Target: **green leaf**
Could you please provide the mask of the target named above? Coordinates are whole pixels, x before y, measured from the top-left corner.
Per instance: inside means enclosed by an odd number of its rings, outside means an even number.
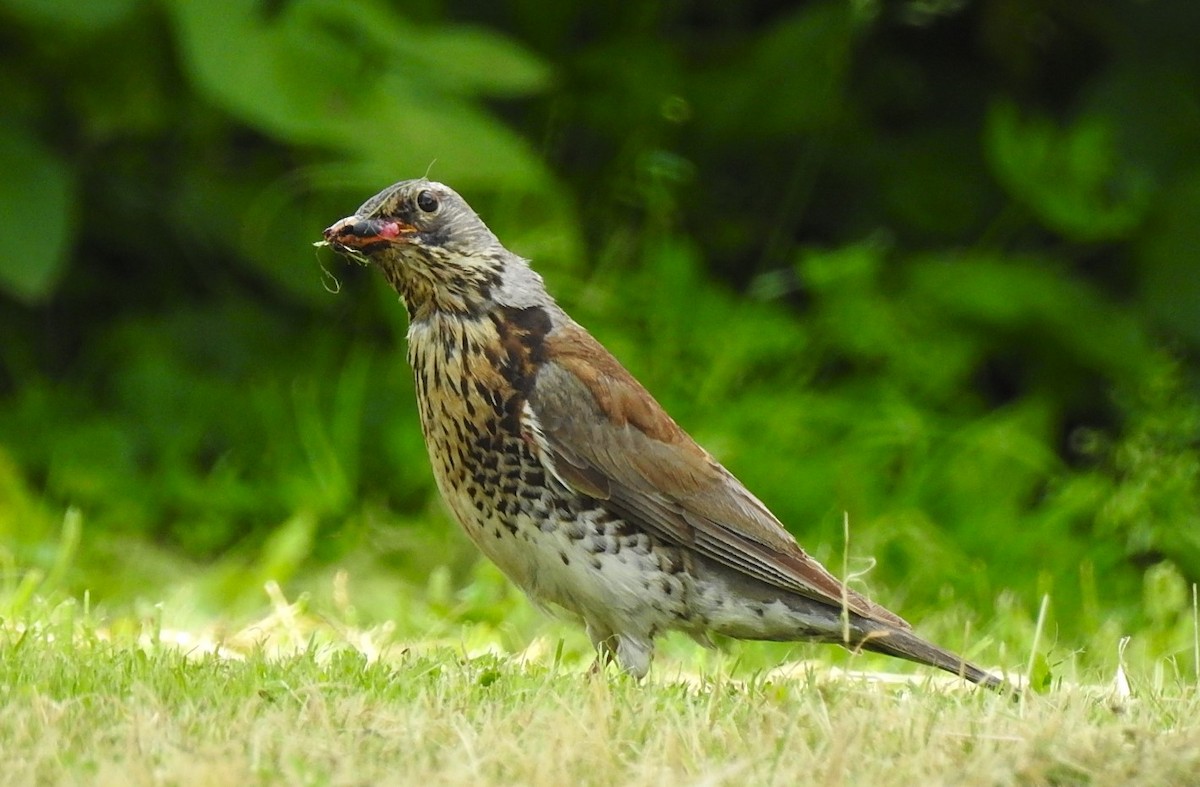
[[[1194,347],[1200,347],[1200,276],[1197,272],[1196,250],[1200,248],[1200,167],[1184,174],[1166,191],[1136,248],[1137,258],[1141,272],[1141,294],[1146,308],[1159,323],[1187,338]]]
[[[446,87],[489,94],[517,95],[538,91],[547,87],[551,80],[551,72],[547,66],[515,43],[492,32],[478,28],[458,27],[430,34],[418,49],[414,47],[409,53],[415,63],[428,62],[427,74],[435,74],[438,81]]]
[[[551,82],[551,70],[544,62],[512,40],[484,28],[459,25],[420,26],[397,15],[392,8],[369,0],[299,0],[290,5],[283,24],[310,40],[323,38],[336,45],[337,49],[374,62],[376,72],[402,73],[411,83],[440,91],[467,94],[518,95],[546,89]]]
[[[1033,212],[1045,226],[1075,241],[1090,242],[1126,238],[1142,220],[1150,203],[1151,185],[1146,174],[1119,162],[1108,119],[1096,117],[1080,119],[1071,128],[1059,129],[1047,118],[1023,119],[1014,104],[1003,102],[994,106],[988,117],[986,136],[986,151],[996,177],[1015,199]]]
[[[443,156],[468,155],[488,137],[513,136],[497,121],[480,112],[462,94],[474,92],[525,92],[548,84],[548,70],[517,46],[495,35],[471,30],[428,32],[407,23],[388,9],[368,2],[330,4],[327,0],[298,0],[276,18],[254,13],[253,5],[232,0],[216,0],[203,4],[177,0],[171,3],[188,72],[199,89],[229,112],[285,142],[328,146],[362,155],[374,153],[382,145],[428,165],[425,155],[408,153],[414,145],[449,138],[452,144],[439,143]],[[493,160],[498,152],[526,172],[534,168],[530,154],[507,145],[504,150],[490,150],[478,158]],[[431,115],[441,121],[437,129],[425,129],[420,116]],[[469,124],[470,141],[453,121]]]
[[[74,174],[66,163],[44,148],[31,137],[10,129],[1,129],[0,134],[0,170],[4,175],[0,180],[0,214],[4,219],[0,224],[0,287],[22,300],[33,302],[49,294],[62,271],[76,230],[76,187]]]
[[[1131,382],[1148,373],[1152,357],[1148,337],[1135,317],[1085,283],[1062,274],[1050,260],[1002,258],[985,255],[946,255],[920,258],[912,266],[907,298],[967,322],[1012,334],[1035,334],[1043,344],[1059,346],[1069,357],[1101,370],[1116,380]]]
[[[5,0],[5,10],[29,24],[51,27],[57,32],[68,30],[87,32],[96,32],[118,25],[140,4],[142,0],[87,0],[81,3],[74,0]]]
[[[849,4],[837,0],[808,4],[778,22],[753,41],[752,49],[743,55],[736,64],[726,63],[706,75],[697,88],[697,102],[706,118],[724,128],[744,130],[756,136],[793,133],[803,130],[827,127],[843,115],[846,109],[842,99],[852,60],[853,47],[863,20]]]

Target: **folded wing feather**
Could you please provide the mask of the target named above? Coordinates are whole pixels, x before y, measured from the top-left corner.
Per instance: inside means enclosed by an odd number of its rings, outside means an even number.
[[[546,360],[537,373],[528,401],[527,414],[537,419],[543,461],[555,476],[582,494],[609,501],[613,507],[665,541],[689,547],[701,555],[781,589],[850,610],[862,616],[908,629],[907,622],[844,585],[806,554],[768,509],[675,423],[640,384],[587,332],[573,323],[562,326],[546,338]]]

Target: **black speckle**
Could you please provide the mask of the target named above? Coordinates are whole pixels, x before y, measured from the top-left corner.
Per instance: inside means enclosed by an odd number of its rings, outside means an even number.
[[[602,570],[603,564],[601,560],[597,557],[593,556],[590,560],[590,564],[593,569],[597,571]]]
[[[623,519],[616,519],[606,523],[606,532],[611,535],[619,538],[632,537],[638,535],[634,527]]]
[[[520,430],[519,416],[517,412],[513,410],[508,410],[500,422],[500,428],[512,434],[518,434]]]
[[[755,606],[754,609],[755,614],[761,618],[765,616],[765,609],[761,606]]]
[[[560,552],[560,557],[564,565],[570,566],[570,560],[564,552]]]

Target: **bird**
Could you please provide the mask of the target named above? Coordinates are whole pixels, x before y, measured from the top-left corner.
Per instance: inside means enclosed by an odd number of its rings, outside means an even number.
[[[367,200],[353,213],[324,230],[322,246],[380,271],[408,310],[407,357],[412,367],[421,426],[439,493],[471,542],[539,607],[564,610],[583,622],[602,668],[611,662],[638,679],[649,673],[656,637],[676,629],[707,645],[711,634],[749,640],[824,642],[894,656],[947,671],[976,684],[999,690],[1011,689],[1006,681],[919,636],[904,619],[838,580],[803,549],[771,511],[678,424],[618,360],[559,306],[529,262],[506,248],[465,200],[449,186],[423,178],[398,182]]]

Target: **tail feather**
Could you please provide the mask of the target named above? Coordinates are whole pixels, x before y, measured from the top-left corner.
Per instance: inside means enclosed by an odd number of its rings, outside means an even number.
[[[919,637],[910,631],[885,625],[877,625],[865,632],[856,644],[861,649],[893,656],[938,668],[992,690],[1016,693],[1017,689],[1005,680],[990,673],[952,652],[941,648]]]

